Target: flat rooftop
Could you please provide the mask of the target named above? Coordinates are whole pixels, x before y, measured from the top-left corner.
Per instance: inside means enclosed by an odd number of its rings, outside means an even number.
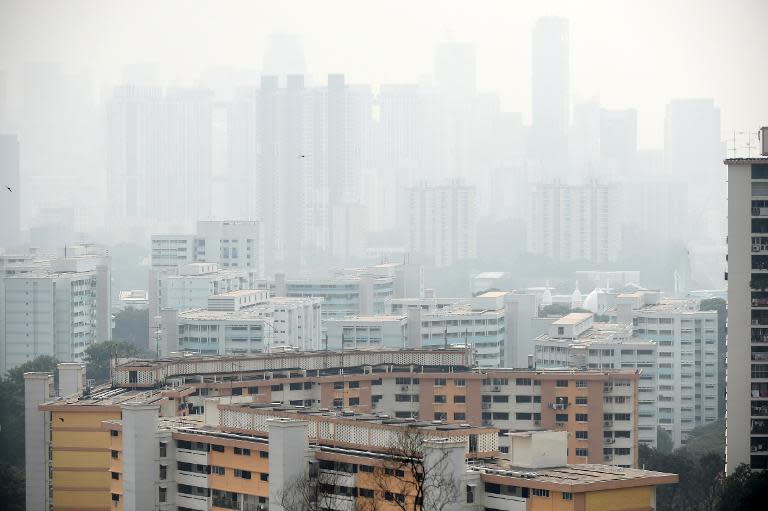
[[[593,313],[571,313],[553,322],[553,325],[575,325],[579,324],[593,316]]]

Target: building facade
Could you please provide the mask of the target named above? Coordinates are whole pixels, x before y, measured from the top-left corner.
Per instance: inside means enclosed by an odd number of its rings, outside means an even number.
[[[755,469],[768,469],[768,362],[768,278],[765,274],[768,260],[768,209],[768,158],[726,159],[728,168],[728,308],[726,410],[726,470],[731,474],[742,462]]]

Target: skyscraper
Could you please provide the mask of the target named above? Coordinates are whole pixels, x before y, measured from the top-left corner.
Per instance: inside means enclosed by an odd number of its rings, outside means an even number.
[[[0,247],[11,247],[19,243],[20,227],[20,199],[21,195],[19,161],[19,147],[18,138],[14,135],[0,135],[0,197],[3,197],[0,201]]]
[[[551,176],[566,176],[567,172],[568,130],[570,113],[569,62],[569,20],[562,18],[546,17],[538,19],[533,34],[532,57],[532,147],[534,155],[541,161],[544,172]]]
[[[726,470],[730,475],[742,462],[754,469],[768,469],[768,365],[768,250],[768,156],[748,158],[734,158],[726,160],[728,167],[728,263],[728,313],[726,387]]]

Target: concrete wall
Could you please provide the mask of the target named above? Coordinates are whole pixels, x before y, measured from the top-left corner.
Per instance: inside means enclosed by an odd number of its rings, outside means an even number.
[[[53,375],[46,373],[35,372],[24,374],[25,391],[25,463],[26,485],[26,511],[48,511],[49,507],[48,474],[47,464],[49,443],[47,434],[50,426],[47,412],[38,411],[38,405],[50,400],[53,383]]]
[[[155,483],[159,457],[158,442],[156,437],[159,407],[155,405],[148,405],[137,403],[127,403],[122,406],[123,426],[123,511],[144,511],[154,509],[156,501],[157,492]]]

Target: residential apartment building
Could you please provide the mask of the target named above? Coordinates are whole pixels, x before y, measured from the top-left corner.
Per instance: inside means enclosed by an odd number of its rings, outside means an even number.
[[[763,128],[763,157],[749,158],[733,158],[725,161],[728,167],[728,313],[726,407],[726,470],[731,474],[742,462],[755,469],[768,469],[768,277],[766,273],[768,257],[768,171],[768,151],[765,146],[768,130]]]
[[[374,316],[356,316],[344,318],[334,318],[326,320],[324,324],[326,329],[326,348],[332,350],[362,349],[370,347],[379,348],[385,347],[390,348],[400,348],[409,347],[408,340],[408,317],[403,315],[376,315]]]
[[[88,255],[82,250],[73,250],[72,257],[37,260],[22,257],[23,261],[7,258],[0,276],[0,372],[4,373],[10,369],[41,355],[49,355],[61,361],[81,361],[87,348],[93,343],[110,340],[112,331],[110,261],[108,256]]]
[[[410,298],[419,298],[424,296],[424,274],[422,264],[408,262],[406,258],[406,262],[384,263],[369,266],[353,268],[345,268],[339,269],[333,272],[336,277],[369,275],[381,278],[392,278],[394,282],[393,299]]]
[[[361,275],[353,275],[341,277],[286,279],[284,274],[276,274],[274,281],[269,284],[271,294],[275,296],[296,297],[314,297],[323,298],[322,306],[323,320],[359,315],[383,314],[387,300],[392,298],[395,288],[394,277],[377,277],[369,274]]]
[[[658,425],[671,434],[675,446],[684,445],[689,432],[694,428],[717,420],[718,380],[718,344],[717,311],[699,311],[699,301],[690,299],[662,299],[657,291],[639,291],[617,295],[617,309],[608,315],[615,320],[623,323],[632,322],[634,337],[657,342],[657,376]]]
[[[281,348],[290,348],[304,350],[316,350],[321,348],[321,299],[309,297],[303,298],[269,297],[266,290],[247,289],[208,296],[206,308],[186,310],[164,309],[161,313],[161,354],[165,356],[175,351],[190,352],[206,355],[236,355],[268,352]]]
[[[409,247],[411,252],[429,257],[435,266],[440,267],[450,266],[456,262],[475,258],[477,251],[477,215],[476,192],[474,187],[457,182],[441,186],[422,185],[408,189],[408,219]]]
[[[618,192],[615,186],[594,181],[584,185],[548,184],[537,184],[533,186],[530,212],[527,224],[528,230],[527,240],[529,252],[547,257],[557,261],[585,261],[600,263],[615,261],[621,248],[621,232],[620,228]]]
[[[197,221],[197,234],[189,234],[153,235],[151,239],[151,265],[153,270],[168,271],[193,262],[205,262],[218,263],[221,268],[236,268],[253,270],[259,278],[264,276],[264,247],[262,227],[260,221]]]
[[[268,508],[288,509],[286,495],[298,493],[296,480],[320,481],[327,508],[337,511],[388,500],[406,503],[415,495],[401,483],[407,469],[397,456],[413,438],[418,446],[411,454],[424,461],[425,488],[433,487],[431,478],[439,478],[445,489],[443,510],[456,511],[477,505],[494,509],[590,509],[593,504],[607,511],[653,507],[655,500],[655,485],[677,483],[676,475],[598,464],[575,464],[568,459],[568,433],[543,431],[507,434],[508,452],[500,455],[500,431],[494,427],[392,418],[385,415],[350,411],[317,410],[225,397],[205,397],[205,414],[188,414],[188,392],[183,388],[142,391],[101,387],[83,396],[81,382],[73,381],[58,400],[51,395],[52,375],[29,372],[25,377],[28,398],[27,444],[45,447],[27,452],[27,507],[30,511],[92,509],[192,510],[225,509],[259,510]],[[442,498],[426,489],[425,500]],[[68,425],[82,425],[75,431]]]
[[[583,370],[637,369],[640,375],[638,383],[637,405],[638,421],[638,442],[650,446],[655,446],[657,441],[657,413],[666,413],[667,406],[657,404],[657,381],[656,377],[657,355],[657,346],[655,342],[633,338],[631,325],[610,323],[594,323],[594,315],[586,313],[572,313],[552,322],[549,333],[536,337],[535,364],[536,369],[558,369],[571,368]],[[623,404],[627,398],[622,396],[611,396],[605,395],[604,399],[606,406],[613,404]]]

